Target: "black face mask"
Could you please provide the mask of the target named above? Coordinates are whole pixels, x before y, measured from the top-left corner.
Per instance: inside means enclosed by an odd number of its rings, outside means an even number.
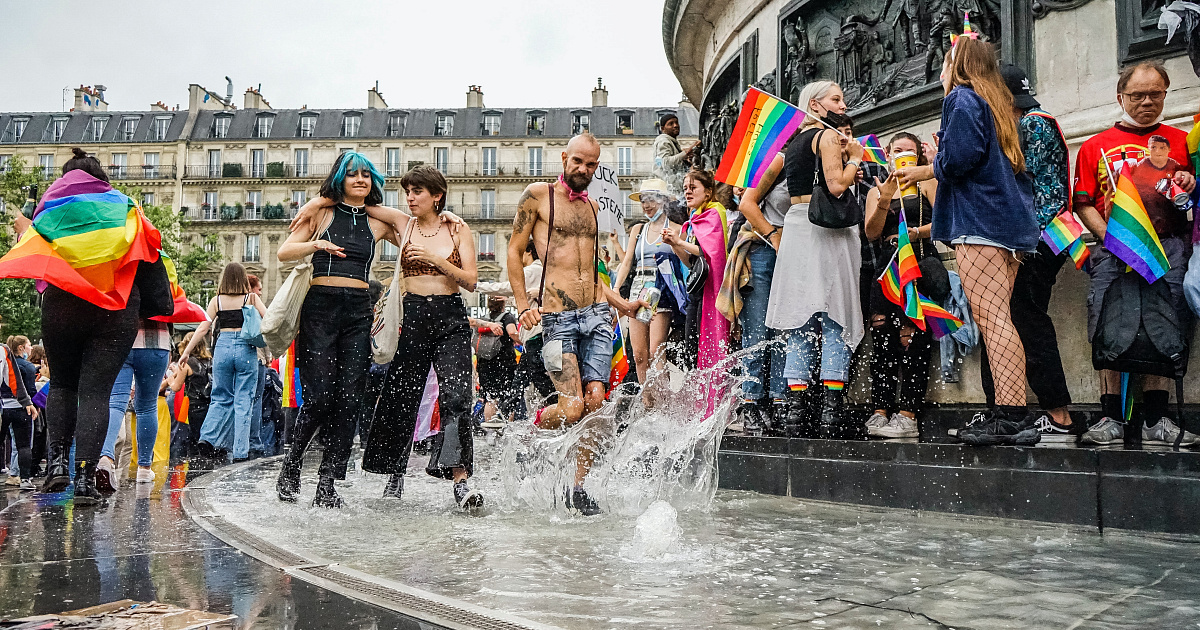
[[[824,123],[833,128],[838,128],[849,125],[849,117],[845,115],[836,113],[829,110],[821,119]]]

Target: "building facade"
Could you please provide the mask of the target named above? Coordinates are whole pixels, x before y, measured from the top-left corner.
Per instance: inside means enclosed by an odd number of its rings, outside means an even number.
[[[665,108],[608,106],[607,91],[599,82],[586,108],[488,108],[480,87],[471,85],[463,108],[407,109],[389,107],[377,89],[368,90],[366,107],[331,110],[274,109],[256,89],[246,90],[242,107],[233,106],[231,89],[224,98],[198,85],[190,85],[188,108],[169,111],[161,103],[143,112],[108,112],[102,89],[77,88],[75,109],[59,113],[0,113],[0,170],[17,154],[53,179],[78,145],[107,165],[112,180],[141,188],[145,203],[168,205],[190,219],[183,238],[193,246],[216,246],[224,262],[238,261],[263,279],[265,295],[271,296],[292,267],[275,259],[294,211],[315,195],[338,156],[346,150],[362,152],[385,174],[384,205],[405,207],[400,177],[417,164],[434,164],[449,181],[448,208],[468,222],[475,236],[481,280],[505,279],[505,254],[518,199],[528,183],[552,180],[562,172],[562,154],[571,135],[590,130],[601,142],[601,161],[616,170],[620,187],[627,195],[651,174],[659,117],[670,111],[680,116],[683,143],[695,139],[698,114],[687,102]],[[377,249],[375,278],[390,278],[398,252],[389,242]],[[220,266],[210,270],[205,286],[214,285]]]

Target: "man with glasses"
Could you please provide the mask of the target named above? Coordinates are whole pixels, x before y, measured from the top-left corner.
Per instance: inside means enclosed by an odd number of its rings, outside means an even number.
[[[1184,298],[1183,282],[1191,249],[1192,220],[1171,199],[1156,190],[1154,180],[1143,184],[1140,180],[1164,178],[1190,193],[1197,184],[1188,159],[1185,131],[1162,124],[1164,104],[1170,82],[1167,71],[1160,63],[1151,61],[1126,68],[1120,75],[1117,86],[1117,100],[1123,111],[1122,119],[1112,127],[1090,138],[1081,146],[1076,163],[1073,207],[1083,224],[1103,243],[1114,185],[1122,172],[1136,183],[1153,227],[1162,245],[1171,269],[1160,281],[1167,284],[1180,321],[1186,327],[1190,317]],[[1180,429],[1167,417],[1170,379],[1146,375],[1144,381],[1142,442],[1174,442]],[[1118,373],[1104,369],[1100,374],[1102,419],[1083,436],[1083,443],[1106,444],[1123,441],[1125,436]],[[1107,289],[1127,268],[1101,244],[1093,248],[1089,273],[1092,279],[1088,299],[1088,321],[1089,341],[1093,341]],[[1168,163],[1167,157],[1176,165],[1165,175],[1158,174],[1161,169],[1155,162]],[[1193,444],[1198,438],[1187,432],[1183,444]]]

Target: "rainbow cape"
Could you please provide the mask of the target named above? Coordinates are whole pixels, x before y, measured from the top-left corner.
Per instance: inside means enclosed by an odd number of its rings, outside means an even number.
[[[870,134],[856,139],[864,147],[864,160],[866,160],[881,165],[887,165],[887,155],[878,138],[875,134]]]
[[[715,176],[717,180],[736,187],[753,188],[757,185],[773,159],[806,118],[805,113],[778,98],[751,87],[742,106],[738,120],[730,137]]]
[[[618,318],[614,318],[613,335],[613,351],[611,365],[609,388],[610,392],[623,382],[629,370],[629,362],[624,350],[623,336]],[[611,286],[611,279],[606,264],[601,260],[597,259],[597,271],[600,281],[607,286]]]
[[[936,340],[957,331],[964,323],[945,309],[938,303],[918,292],[918,296],[928,328]]]
[[[36,208],[32,225],[13,248],[0,261],[0,278],[32,278],[44,281],[104,309],[120,310],[125,308],[141,261],[153,262],[158,259],[162,236],[146,218],[135,201],[81,170],[74,170],[52,183]]]
[[[1113,196],[1104,242],[1106,248],[1142,276],[1148,283],[1152,283],[1164,276],[1170,267],[1160,241],[1150,221],[1143,202],[1134,184],[1127,175],[1126,169],[1122,169]]]
[[[1056,255],[1061,254],[1064,250],[1068,251],[1078,269],[1082,269],[1090,255],[1089,251],[1082,241],[1082,234],[1084,229],[1071,211],[1064,211],[1054,218],[1042,233],[1042,238]]]

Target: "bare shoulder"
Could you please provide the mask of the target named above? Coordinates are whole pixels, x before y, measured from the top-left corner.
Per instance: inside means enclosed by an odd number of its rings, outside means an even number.
[[[541,220],[542,209],[547,193],[547,188],[538,182],[527,186],[523,192],[517,204],[517,212],[514,222],[514,233],[520,233],[531,228]]]

